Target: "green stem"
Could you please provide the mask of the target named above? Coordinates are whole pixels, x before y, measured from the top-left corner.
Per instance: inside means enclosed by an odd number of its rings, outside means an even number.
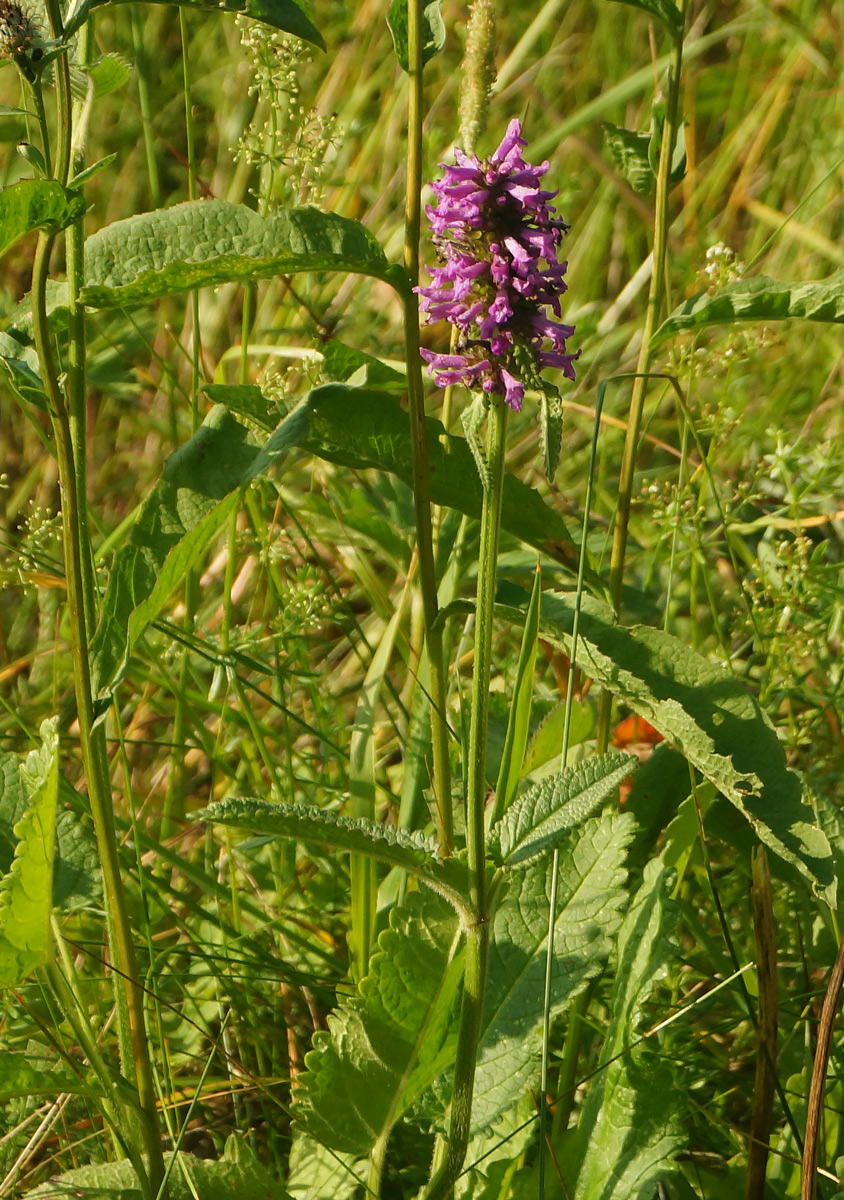
[[[652,340],[663,298],[669,229],[668,208],[672,154],[678,130],[678,111],[683,49],[682,33],[676,40],[671,53],[669,69],[669,85],[656,185],[653,266],[641,343],[633,386],[619,478],[618,505],[613,534],[610,567],[610,594],[616,613],[620,614],[625,560],[637,455],[647,388],[647,377],[652,357]],[[611,697],[607,691],[602,696],[597,739],[599,753],[603,752],[608,744]],[[686,0],[680,0],[680,11],[685,24]]]
[[[435,626],[438,610],[436,574],[434,557],[422,364],[419,348],[419,316],[417,296],[412,290],[418,282],[423,150],[422,129],[424,106],[422,69],[422,0],[408,0],[408,150],[405,222],[404,260],[408,278],[408,287],[403,296],[409,403],[413,451],[413,482],[420,582],[431,676],[431,712],[434,790],[438,816],[438,837],[442,847],[448,851],[453,845],[453,821],[450,770],[448,752],[447,697],[441,631]]]
[[[491,397],[487,442],[489,485],[484,490],[481,525],[476,611],[475,648],[470,725],[466,827],[471,906],[473,921],[466,934],[466,957],[447,1150],[444,1161],[428,1185],[424,1200],[442,1200],[453,1185],[463,1165],[469,1138],[476,1062],[486,979],[489,931],[489,915],[486,888],[486,864],[484,813],[486,789],[485,767],[494,608],[503,489],[507,406],[500,397]]]
[[[48,176],[52,178],[52,158],[49,134],[40,76],[36,76],[35,80],[30,85],[39,125],[41,137],[41,147]]]
[[[125,894],[120,872],[106,744],[102,725],[96,724],[89,664],[89,646],[84,599],[86,554],[81,544],[81,528],[69,412],[58,378],[49,334],[46,307],[46,287],[49,257],[54,237],[40,233],[33,268],[33,335],[51,410],[62,500],[62,526],[71,650],[81,747],[109,917],[108,927],[111,955],[123,982],[139,1105],[144,1117],[139,1134],[149,1158],[150,1181],[155,1192],[164,1175],[151,1064],[143,1010],[143,990],[138,973]]]
[[[137,75],[139,103],[142,117],[144,142],[151,201],[153,209],[161,207],[161,187],[156,152],[155,138],[152,120],[152,108],[150,99],[149,82],[151,75],[148,58],[144,42],[144,22],[139,6],[135,3],[131,7],[131,22],[136,71]]]

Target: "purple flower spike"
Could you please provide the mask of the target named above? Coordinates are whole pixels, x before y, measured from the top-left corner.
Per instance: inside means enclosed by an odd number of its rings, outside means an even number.
[[[561,316],[560,296],[567,290],[563,277],[567,264],[558,260],[558,251],[567,227],[549,203],[557,194],[539,187],[549,163],[534,166],[523,161],[522,150],[526,145],[518,119],[512,119],[498,148],[485,162],[456,148],[454,166],[442,165],[443,177],[431,185],[437,202],[426,209],[441,266],[431,268],[432,286],[416,288],[421,298],[420,308],[429,321],[444,319],[460,331],[455,354],[421,351],[438,386],[456,383],[502,397],[516,412],[521,410],[526,385],[540,387],[539,372],[545,367],[561,370],[567,378],[574,379],[574,362],[580,354],[566,354],[566,340],[575,329],[551,318]]]

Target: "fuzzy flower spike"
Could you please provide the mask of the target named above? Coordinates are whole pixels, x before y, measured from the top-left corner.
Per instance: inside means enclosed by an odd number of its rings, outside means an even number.
[[[555,319],[561,316],[560,296],[566,291],[564,276],[567,264],[558,260],[558,250],[568,228],[549,203],[558,193],[541,190],[540,183],[549,163],[534,166],[524,161],[520,121],[514,118],[498,148],[485,162],[456,148],[454,166],[443,165],[443,178],[432,185],[437,204],[426,208],[441,266],[430,269],[432,285],[416,289],[422,298],[420,308],[430,322],[445,319],[460,331],[454,354],[420,350],[438,386],[460,383],[487,396],[500,395],[515,412],[521,410],[526,385],[540,390],[544,397],[556,396],[556,389],[538,378],[543,367],[558,368],[573,381],[575,354],[566,353],[566,341],[575,329]]]

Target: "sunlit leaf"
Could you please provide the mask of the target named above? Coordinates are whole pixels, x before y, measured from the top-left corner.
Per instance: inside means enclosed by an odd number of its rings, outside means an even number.
[[[739,321],[770,322],[792,318],[830,323],[844,323],[844,267],[824,280],[795,283],[782,282],[761,276],[740,280],[727,284],[713,295],[701,293],[680,305],[657,330],[654,341],[658,342],[674,335],[713,325]]]

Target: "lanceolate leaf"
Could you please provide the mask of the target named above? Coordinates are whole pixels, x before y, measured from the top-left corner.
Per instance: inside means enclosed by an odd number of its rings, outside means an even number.
[[[668,895],[675,873],[666,870],[658,859],[646,865],[643,882],[624,921],[618,940],[618,965],[609,1026],[599,1060],[599,1070],[591,1089],[573,1142],[563,1143],[562,1173],[577,1200],[642,1200],[653,1195],[658,1180],[672,1169],[674,1156],[687,1139],[683,1128],[682,1093],[671,1067],[641,1046],[633,1046],[640,1021],[639,1014],[672,950],[671,939],[673,916]]]
[[[423,25],[422,48],[422,58],[424,65],[441,50],[445,44],[446,32],[440,8],[440,0],[423,0],[422,21]],[[408,44],[408,23],[407,0],[392,0],[387,17],[398,61],[405,72],[409,71]]]
[[[33,230],[43,229],[54,234],[67,227],[84,214],[87,203],[81,195],[66,188],[54,181],[42,179],[23,181],[0,190],[0,254],[4,253],[22,237]]]
[[[762,842],[797,868],[829,904],[835,903],[836,884],[830,848],[810,809],[802,803],[800,778],[786,766],[785,753],[773,726],[744,684],[670,635],[645,626],[622,627],[617,624],[609,607],[588,597],[582,604],[577,661],[584,671],[621,698],[671,742],[743,813]],[[570,642],[575,597],[547,592],[543,593],[539,635],[567,649]],[[508,610],[514,618],[520,610]]]
[[[296,840],[321,844],[332,849],[363,855],[410,872],[462,906],[467,870],[460,859],[439,860],[437,840],[420,832],[404,830],[362,818],[347,817],[313,806],[278,803],[248,798],[236,798],[211,804],[200,814],[205,820],[246,829],[256,833],[277,835]]]
[[[294,1115],[316,1140],[338,1151],[363,1157],[388,1135],[395,1122],[453,1058],[455,1035],[454,1003],[462,972],[459,920],[450,905],[427,889],[408,895],[405,907],[392,910],[389,929],[384,931],[358,995],[341,1005],[328,1019],[329,1031],[314,1035],[314,1048],[306,1057],[307,1072],[298,1079]]]
[[[472,1126],[477,1132],[492,1125],[529,1089],[537,1087],[539,1080],[548,919],[551,890],[551,863],[545,859],[509,873],[507,893],[495,916],[490,947],[487,986],[476,1076]],[[635,824],[624,814],[591,819],[580,829],[572,831],[561,847],[551,986],[551,1016],[559,1014],[590,977],[598,973],[609,954],[625,900],[623,858]]]
[[[91,236],[85,243],[86,282],[81,299],[90,307],[107,308],[159,297],[192,288],[314,270],[354,272],[400,283],[404,276],[399,268],[390,268],[377,240],[358,222],[310,208],[283,210],[266,219],[245,206],[218,200],[190,201],[109,224]]]
[[[636,768],[637,760],[628,755],[612,752],[570,767],[561,773],[544,779],[521,797],[507,811],[494,831],[495,846],[505,866],[512,867],[551,850],[560,843],[570,830],[584,823]]]
[[[683,33],[683,22],[681,14],[673,0],[621,0],[621,2],[645,11],[663,23],[675,39],[680,38]]]
[[[50,922],[56,813],[59,780],[57,719],[53,719],[42,724],[43,748],[30,754],[20,771],[28,796],[28,808],[13,832],[18,839],[12,865],[0,882],[0,987],[9,987],[22,981],[37,967],[46,963],[50,957]]]
[[[658,342],[674,335],[711,325],[739,321],[769,322],[792,318],[830,323],[844,323],[844,267],[824,280],[795,283],[782,282],[762,276],[740,280],[726,285],[713,295],[702,293],[686,301],[675,310],[657,330],[654,341]]]
[[[187,7],[203,11],[213,10],[240,13],[298,37],[324,50],[325,44],[324,39],[310,19],[306,5],[299,0],[175,0]],[[124,0],[79,0],[71,9],[65,21],[65,35],[70,38],[84,23],[92,10],[107,3],[127,2]]]

